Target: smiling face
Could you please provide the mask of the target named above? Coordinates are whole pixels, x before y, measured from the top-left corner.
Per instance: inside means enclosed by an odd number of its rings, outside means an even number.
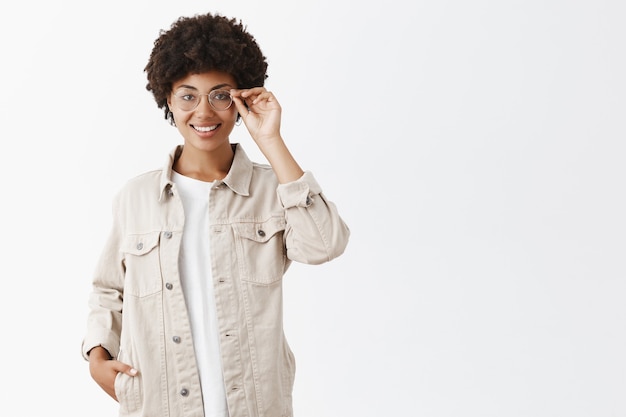
[[[229,136],[236,122],[237,112],[234,103],[226,110],[216,110],[209,102],[209,93],[218,90],[223,90],[227,92],[231,89],[237,87],[233,77],[226,73],[214,71],[198,74],[191,74],[173,84],[172,92],[168,99],[168,106],[172,113],[176,126],[183,137],[186,149],[192,148],[202,151],[212,151],[221,149],[226,146],[230,146],[229,141]],[[177,106],[177,100],[187,99],[193,96],[200,97],[200,102],[193,110],[184,110]],[[219,94],[217,99],[223,98]]]

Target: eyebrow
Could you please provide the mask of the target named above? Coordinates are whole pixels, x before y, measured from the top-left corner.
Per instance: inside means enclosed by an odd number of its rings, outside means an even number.
[[[216,90],[225,87],[232,87],[231,85],[227,83],[222,83],[224,84],[219,84],[211,88],[210,91]],[[184,84],[177,87],[176,90],[183,88],[190,89],[194,90],[199,91],[196,87],[190,85],[186,85]]]

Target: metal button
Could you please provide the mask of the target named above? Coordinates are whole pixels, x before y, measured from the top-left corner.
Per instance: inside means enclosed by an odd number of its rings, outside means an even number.
[[[172,237],[172,233],[171,231],[168,231],[164,232],[164,237],[168,239],[170,239]]]
[[[261,229],[257,231],[257,232],[260,237],[263,237],[267,234],[262,230]]]
[[[138,243],[136,247],[137,249],[138,250],[142,250],[143,248],[143,243]]]
[[[173,286],[172,284],[168,282],[168,284],[167,282],[165,286],[168,290],[172,290]]]
[[[174,343],[178,343],[177,344],[181,342],[181,338],[178,336],[173,336],[172,341],[173,339]]]
[[[180,395],[185,397],[189,395],[189,393],[188,389],[184,388],[182,390],[181,388]]]

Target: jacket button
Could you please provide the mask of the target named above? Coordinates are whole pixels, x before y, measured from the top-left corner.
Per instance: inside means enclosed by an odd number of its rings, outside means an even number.
[[[168,284],[167,282],[165,286],[168,290],[172,290],[173,286],[172,284],[168,282]]]
[[[257,232],[260,237],[263,237],[267,234],[262,230],[258,230]]]
[[[189,393],[188,389],[184,388],[182,390],[181,388],[180,395],[184,397],[185,397],[189,395]]]
[[[173,342],[178,344],[179,343],[181,342],[181,338],[178,336],[173,336],[172,341],[173,339]]]
[[[138,250],[142,250],[143,248],[143,243],[138,243],[136,247],[137,249]]]
[[[168,239],[170,239],[172,237],[172,233],[171,231],[168,231],[164,232],[164,237]]]

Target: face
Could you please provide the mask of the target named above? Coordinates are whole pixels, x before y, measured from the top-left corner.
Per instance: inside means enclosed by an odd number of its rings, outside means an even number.
[[[234,102],[227,110],[216,110],[209,102],[208,94],[217,90],[229,90],[237,87],[233,77],[226,73],[214,71],[198,74],[191,74],[173,84],[173,90],[168,99],[168,105],[173,115],[175,123],[184,140],[185,147],[192,148],[202,151],[211,151],[229,145],[229,136],[236,122],[237,112]],[[194,97],[199,97],[200,101],[194,109],[184,110],[176,103],[182,100],[188,100]],[[218,94],[213,100],[219,108],[224,96]]]

